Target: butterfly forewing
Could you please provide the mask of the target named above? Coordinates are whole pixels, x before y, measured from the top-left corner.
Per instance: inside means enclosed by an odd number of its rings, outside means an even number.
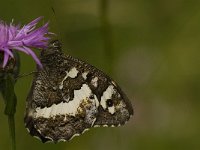
[[[133,115],[133,110],[130,102],[126,96],[115,82],[101,71],[90,65],[80,60],[64,54],[62,53],[59,41],[54,41],[49,44],[49,48],[41,52],[41,61],[43,65],[43,69],[38,69],[38,72],[35,74],[30,93],[27,99],[27,104],[25,120],[25,124],[31,135],[38,137],[44,142],[51,140],[55,142],[63,140],[69,140],[73,137],[82,133],[89,128],[95,126],[117,126],[123,124],[128,121],[131,115]]]

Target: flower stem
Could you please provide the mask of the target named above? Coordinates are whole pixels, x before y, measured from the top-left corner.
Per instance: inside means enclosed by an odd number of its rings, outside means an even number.
[[[7,73],[7,74],[4,75],[4,78],[1,83],[1,87],[4,87],[1,90],[2,95],[4,99],[5,105],[5,107],[4,114],[7,115],[8,119],[8,124],[9,128],[10,136],[12,143],[11,142],[12,147],[12,150],[16,150],[15,132],[15,123],[14,116],[16,111],[17,99],[17,98],[14,91],[15,80],[12,74]]]
[[[12,143],[12,150],[16,150],[16,146],[15,133],[15,122],[14,115],[8,115],[8,120],[10,135]]]
[[[17,97],[14,89],[17,78],[19,74],[20,64],[20,59],[18,53],[14,52],[13,51],[14,57],[16,59],[10,59],[7,65],[5,68],[1,68],[0,66],[0,93],[1,93],[4,100],[5,106],[4,114],[8,117],[8,124],[11,141],[12,150],[16,150],[16,146],[15,131],[15,118],[14,118],[16,110],[17,101]],[[3,59],[3,56],[1,52],[0,55],[0,63]]]
[[[109,22],[108,14],[109,6],[109,0],[100,0],[100,16],[101,26],[101,30],[103,38],[104,43],[105,57],[105,61],[106,65],[104,65],[108,67],[106,69],[110,75],[111,73],[112,75],[113,69],[112,71],[113,65],[113,48],[112,33],[111,26]]]

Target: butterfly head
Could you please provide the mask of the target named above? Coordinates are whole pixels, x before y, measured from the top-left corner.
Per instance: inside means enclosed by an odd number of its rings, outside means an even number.
[[[56,40],[52,41],[49,43],[49,44],[47,49],[42,50],[41,55],[42,56],[46,56],[50,55],[55,54],[58,52],[61,52],[61,49],[62,45],[60,41]]]

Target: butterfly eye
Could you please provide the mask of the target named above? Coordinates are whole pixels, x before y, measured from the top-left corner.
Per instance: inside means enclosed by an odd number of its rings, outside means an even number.
[[[108,107],[112,107],[113,106],[113,102],[112,99],[107,99],[106,103]]]
[[[89,97],[90,99],[94,99],[94,95],[90,95]]]
[[[52,42],[53,47],[56,48],[60,48],[61,47],[61,43],[57,40],[56,40]]]

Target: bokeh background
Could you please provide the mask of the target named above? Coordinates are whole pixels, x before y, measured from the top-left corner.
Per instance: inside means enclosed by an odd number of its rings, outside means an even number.
[[[44,144],[29,135],[24,126],[23,120],[25,108],[25,102],[32,80],[32,76],[25,77],[19,80],[15,88],[18,99],[16,118],[16,138],[18,150],[103,150],[173,150],[200,150],[200,37],[200,0],[154,0],[150,1],[144,0],[59,0],[1,0],[0,9],[0,18],[5,21],[10,22],[13,18],[15,23],[25,24],[40,16],[44,16],[44,22],[50,21],[50,31],[55,32],[63,44],[63,49],[65,53],[72,55],[88,62],[99,68],[108,74],[118,82],[131,100],[135,110],[135,115],[125,126],[117,128],[98,128],[92,129],[81,136],[75,138],[69,142],[55,144],[51,143]],[[4,104],[1,96],[0,100],[0,150],[8,150],[11,148],[7,122],[7,118],[3,114]],[[35,69],[34,61],[27,55],[20,53],[21,59],[21,73],[29,73]],[[51,10],[55,9],[55,13]]]

